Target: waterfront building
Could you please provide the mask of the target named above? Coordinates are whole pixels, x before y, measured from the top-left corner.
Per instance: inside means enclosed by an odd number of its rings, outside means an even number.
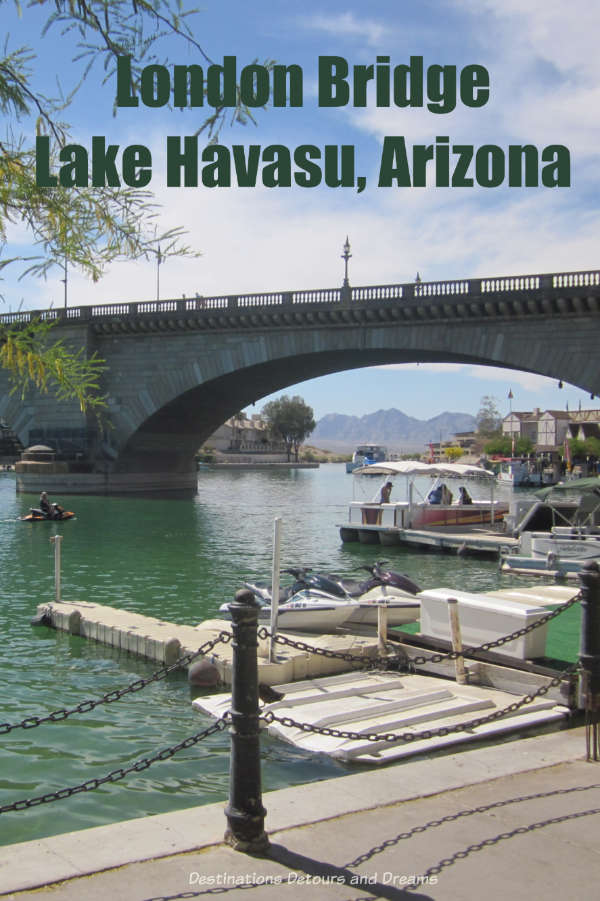
[[[284,442],[273,437],[269,429],[268,423],[258,414],[253,414],[249,417],[242,413],[238,413],[224,422],[207,440],[204,445],[204,450],[213,451],[220,457],[232,455],[239,459],[242,454],[254,458],[258,456],[270,462],[287,462],[287,454]]]

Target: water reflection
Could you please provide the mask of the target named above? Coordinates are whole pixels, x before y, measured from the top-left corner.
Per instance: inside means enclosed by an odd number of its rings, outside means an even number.
[[[177,499],[72,497],[69,504],[78,517],[70,522],[26,524],[17,521],[35,499],[15,494],[13,476],[0,476],[0,556],[3,578],[0,612],[0,722],[8,722],[78,704],[151,674],[158,667],[127,653],[29,624],[38,604],[54,599],[54,550],[49,538],[61,533],[63,598],[87,600],[191,625],[214,616],[219,606],[232,598],[245,579],[270,577],[274,517],[283,518],[282,564],[356,574],[361,565],[385,556],[420,585],[485,590],[510,584],[494,562],[397,549],[341,543],[336,524],[344,520],[353,482],[340,464],[312,470],[201,473],[197,498]],[[121,700],[64,722],[6,734],[0,750],[1,805],[77,784],[154,753],[200,731],[212,721],[191,709],[189,684],[183,675],[173,675]],[[5,843],[225,799],[228,785],[229,735],[223,731],[168,760],[99,790],[0,817],[0,842]],[[347,773],[346,766],[265,738],[263,781],[266,790]],[[578,630],[575,612],[571,629]]]

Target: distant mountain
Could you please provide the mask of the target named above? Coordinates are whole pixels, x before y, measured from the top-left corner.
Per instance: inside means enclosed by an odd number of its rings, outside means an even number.
[[[392,449],[421,446],[433,441],[446,440],[458,432],[473,431],[476,427],[476,419],[469,414],[446,412],[427,420],[421,420],[407,415],[396,409],[388,409],[359,417],[339,414],[328,414],[318,421],[316,427],[309,440],[311,444],[317,445],[325,441],[336,447],[355,445],[361,443],[376,443],[385,445]]]

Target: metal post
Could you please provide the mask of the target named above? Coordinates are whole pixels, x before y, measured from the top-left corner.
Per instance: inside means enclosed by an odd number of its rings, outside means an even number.
[[[582,615],[579,659],[582,669],[582,678],[581,689],[586,717],[586,748],[588,760],[600,760],[600,734],[599,730],[600,720],[600,569],[596,561],[590,561],[583,566],[579,576],[582,585],[581,592]]]
[[[272,577],[271,612],[271,617],[270,626],[271,632],[269,656],[269,662],[275,662],[275,639],[277,632],[277,621],[279,598],[280,568],[281,523],[282,523],[281,517],[276,517],[274,521],[273,544]]]
[[[63,536],[59,535],[55,535],[49,539],[54,545],[55,573],[55,601],[60,604],[61,601],[61,543]]]
[[[459,684],[466,684],[467,680],[464,664],[464,658],[462,655],[462,641],[458,609],[458,602],[456,598],[448,598],[447,601],[453,651],[458,654],[455,661],[455,668],[456,682]]]
[[[387,653],[387,636],[388,614],[388,603],[380,600],[378,603],[377,610],[378,650],[381,656]]]
[[[268,837],[264,830],[264,819],[266,812],[262,804],[261,791],[259,709],[257,651],[257,629],[259,604],[250,590],[242,589],[236,593],[235,600],[229,607],[232,619],[233,642],[231,716],[232,720],[229,800],[225,810],[229,826],[225,834],[225,841],[237,850],[252,853],[263,853],[269,845]]]

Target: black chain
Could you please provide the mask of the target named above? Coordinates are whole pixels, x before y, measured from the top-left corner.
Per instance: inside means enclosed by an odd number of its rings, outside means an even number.
[[[228,712],[209,727],[171,747],[163,749],[151,757],[142,758],[127,768],[122,768],[112,771],[104,777],[90,779],[79,785],[63,789],[30,799],[17,801],[0,807],[0,813],[26,809],[46,803],[67,798],[79,793],[91,791],[108,782],[114,783],[119,781],[132,772],[141,772],[157,761],[163,761],[171,758],[181,750],[191,747],[212,734],[224,730],[230,722],[230,714]]]
[[[111,703],[118,700],[126,695],[140,691],[148,685],[163,679],[170,673],[186,665],[199,656],[204,656],[218,644],[222,643],[226,644],[232,640],[232,633],[221,631],[217,637],[206,642],[195,651],[182,656],[175,662],[156,671],[146,679],[138,679],[122,689],[113,690],[97,699],[83,701],[71,709],[62,708],[44,716],[30,716],[15,724],[0,723],[0,734],[5,734],[19,728],[27,729],[36,727],[46,722],[56,722],[61,721],[74,714],[86,713],[105,703]]]
[[[304,732],[315,732],[319,734],[346,739],[373,742],[410,742],[449,735],[461,731],[469,731],[487,723],[492,722],[516,711],[522,707],[547,694],[551,687],[557,687],[565,677],[573,673],[580,664],[576,662],[554,677],[534,692],[488,715],[475,718],[466,722],[433,730],[424,730],[420,732],[390,733],[378,733],[354,732],[346,730],[339,730],[329,727],[321,727],[306,723],[301,723],[289,717],[279,717],[271,711],[266,711],[262,718],[266,723],[277,722],[284,726],[298,729]]]
[[[510,634],[474,647],[464,647],[461,652],[452,651],[445,654],[436,654],[429,657],[419,656],[411,658],[411,664],[416,665],[432,662],[436,663],[445,659],[452,660],[461,656],[474,654],[480,651],[487,651],[502,646],[528,634],[557,617],[582,599],[582,595],[580,591],[578,594],[554,610],[544,615],[534,622],[517,630]]]
[[[448,823],[455,822],[465,818],[504,808],[514,804],[534,801],[600,789],[600,783],[557,789],[509,798],[500,800],[476,807],[462,809],[455,812],[413,827],[391,838],[386,840],[360,855],[350,862],[342,865],[346,868],[355,868],[363,864],[392,847],[397,846],[401,841],[409,839],[430,829],[440,827]]]
[[[525,627],[519,629],[510,634],[474,647],[463,647],[462,651],[452,651],[434,654],[428,657],[420,655],[410,658],[409,662],[411,666],[420,666],[427,663],[437,663],[447,660],[454,660],[459,657],[473,655],[480,651],[487,651],[504,645],[526,635],[555,618],[581,600],[581,591],[576,596],[534,622]],[[363,667],[390,666],[390,657],[360,657],[348,652],[337,652],[330,649],[314,647],[304,642],[294,640],[277,633],[273,641],[304,651],[330,658],[341,659]],[[262,627],[258,633],[259,638],[264,639],[270,638],[270,634],[266,627]]]

